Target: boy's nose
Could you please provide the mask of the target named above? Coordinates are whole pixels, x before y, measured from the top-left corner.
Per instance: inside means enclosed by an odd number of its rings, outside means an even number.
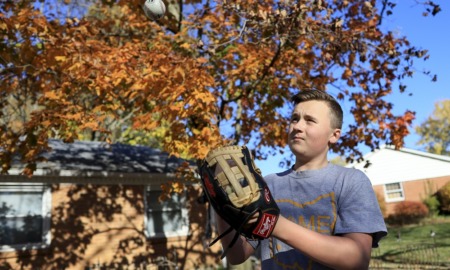
[[[300,120],[293,124],[293,130],[302,131],[304,128],[304,121],[302,121]]]

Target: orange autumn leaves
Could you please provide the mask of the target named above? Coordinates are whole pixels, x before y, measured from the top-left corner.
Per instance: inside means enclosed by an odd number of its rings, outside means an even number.
[[[59,21],[51,19],[33,5],[33,1],[25,1],[22,7],[1,4],[0,31],[4,38],[0,45],[0,86],[5,92],[0,98],[2,109],[0,157],[4,173],[8,169],[12,156],[18,153],[31,173],[38,159],[37,153],[46,148],[48,138],[58,138],[69,142],[78,139],[92,139],[112,142],[124,140],[124,134],[131,130],[141,131],[149,136],[158,129],[160,147],[174,155],[191,159],[203,158],[211,147],[228,142],[245,143],[256,149],[266,146],[273,151],[285,146],[288,104],[291,95],[302,89],[312,88],[330,91],[341,100],[349,100],[354,121],[334,150],[342,155],[358,157],[357,144],[362,143],[374,148],[383,139],[400,147],[414,117],[412,110],[395,116],[386,97],[395,91],[393,82],[411,76],[412,59],[426,57],[426,51],[417,50],[403,37],[396,37],[390,32],[384,33],[378,24],[383,16],[373,1],[316,1],[307,5],[303,2],[245,1],[221,1],[215,2],[187,1],[181,10],[172,0],[166,17],[157,23],[147,20],[141,8],[141,1],[119,1],[113,5],[99,1],[85,0],[90,8],[79,18],[59,16]],[[67,6],[71,1],[54,3]],[[387,1],[385,10],[392,11]],[[184,12],[180,18],[175,10]]]

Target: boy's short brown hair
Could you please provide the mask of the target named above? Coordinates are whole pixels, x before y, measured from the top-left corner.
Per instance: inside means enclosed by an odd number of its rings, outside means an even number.
[[[331,124],[332,128],[341,129],[343,122],[343,113],[342,109],[340,105],[334,97],[322,90],[303,90],[298,93],[291,98],[291,101],[296,105],[303,102],[314,100],[320,101],[324,101],[328,106],[330,110],[331,118],[330,116]]]

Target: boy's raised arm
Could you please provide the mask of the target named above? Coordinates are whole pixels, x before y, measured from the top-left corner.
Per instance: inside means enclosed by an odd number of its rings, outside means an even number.
[[[271,236],[275,237],[303,253],[321,264],[326,265],[334,269],[368,269],[371,254],[372,242],[372,235],[363,233],[351,233],[340,236],[326,235],[315,232],[290,221],[284,217],[280,216],[277,224]]]
[[[246,261],[254,252],[253,246],[249,244],[243,236],[239,236],[238,240],[235,242],[233,246],[228,249],[226,256],[227,259],[230,264],[235,265],[240,264]],[[230,227],[219,215],[215,214],[217,222],[218,229],[218,233],[220,234],[227,230]],[[236,232],[234,230],[229,233],[222,238],[221,239],[221,243],[224,250],[228,247],[232,240]]]

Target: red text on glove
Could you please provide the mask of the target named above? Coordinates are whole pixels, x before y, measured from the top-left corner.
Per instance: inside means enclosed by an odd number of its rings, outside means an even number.
[[[208,192],[212,197],[216,197],[216,192],[215,192],[213,184],[211,183],[209,178],[207,174],[203,174],[203,178],[205,186],[208,191]]]
[[[271,202],[271,198],[269,189],[266,187],[264,189],[264,194],[266,203],[270,203]]]

